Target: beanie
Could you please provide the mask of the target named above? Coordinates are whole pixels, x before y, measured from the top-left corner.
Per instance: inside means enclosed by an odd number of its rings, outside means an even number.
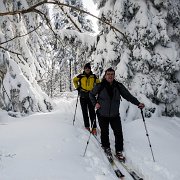
[[[91,69],[90,63],[86,63],[88,64],[85,64],[84,69],[87,68]]]

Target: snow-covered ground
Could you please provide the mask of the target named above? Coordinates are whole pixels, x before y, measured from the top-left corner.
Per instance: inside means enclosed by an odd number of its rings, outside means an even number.
[[[84,158],[83,156],[89,135],[83,128],[81,109],[78,103],[77,114],[74,127],[73,121],[76,99],[76,93],[68,93],[55,100],[57,106],[53,112],[45,113],[39,113],[21,118],[15,118],[8,116],[5,111],[0,111],[0,180],[86,180],[113,180],[117,179],[112,170],[97,141],[92,136],[91,138]],[[123,127],[125,143],[125,153],[127,158],[127,162],[142,174],[145,180],[180,180],[180,145],[179,141],[180,135],[180,119],[175,117],[174,118],[160,117],[161,118],[146,119],[146,123],[153,151],[155,159],[155,163],[153,161],[144,125],[142,119],[138,119],[134,121],[123,123]],[[113,149],[113,136],[111,130],[111,143]],[[126,177],[127,180],[132,178]]]

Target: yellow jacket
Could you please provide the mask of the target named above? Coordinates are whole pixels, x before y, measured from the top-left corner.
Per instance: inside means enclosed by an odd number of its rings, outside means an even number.
[[[91,71],[90,75],[86,75],[83,71],[83,74],[79,74],[79,75],[73,78],[73,83],[76,89],[79,88],[80,88],[81,91],[86,91],[84,92],[91,91],[93,89],[95,84],[100,83],[100,81],[96,76],[94,73],[93,75]]]

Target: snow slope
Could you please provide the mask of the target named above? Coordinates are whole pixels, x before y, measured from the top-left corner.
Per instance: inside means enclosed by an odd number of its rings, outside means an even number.
[[[0,110],[0,180],[70,180],[74,179],[85,180],[113,180],[117,179],[110,167],[108,162],[96,140],[92,136],[84,158],[83,156],[89,135],[89,133],[84,130],[82,120],[81,110],[78,103],[75,125],[73,127],[73,119],[77,94],[73,93],[66,93],[54,100],[57,105],[55,111],[48,113],[37,113],[28,117],[18,118],[9,117],[6,112]],[[179,171],[180,163],[180,155],[179,157],[180,147],[179,141],[180,133],[180,118],[174,118],[160,117],[162,118],[146,119],[146,122],[156,162],[153,162],[142,118],[131,122],[124,122],[123,127],[125,143],[125,153],[129,164],[135,168],[144,175],[144,180],[180,180],[180,175]],[[113,136],[111,130],[111,143],[113,149]]]

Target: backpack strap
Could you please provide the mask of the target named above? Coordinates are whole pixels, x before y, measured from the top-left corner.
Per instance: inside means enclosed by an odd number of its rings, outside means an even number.
[[[122,101],[121,93],[120,92],[121,92],[120,87],[121,83],[117,81],[115,81],[116,83],[115,84],[115,88],[116,86],[118,90],[120,94],[120,100]]]
[[[94,79],[95,81],[97,78],[98,77],[94,74],[93,73]]]
[[[97,94],[99,94],[105,87],[102,81],[100,84],[100,88],[98,90]]]

